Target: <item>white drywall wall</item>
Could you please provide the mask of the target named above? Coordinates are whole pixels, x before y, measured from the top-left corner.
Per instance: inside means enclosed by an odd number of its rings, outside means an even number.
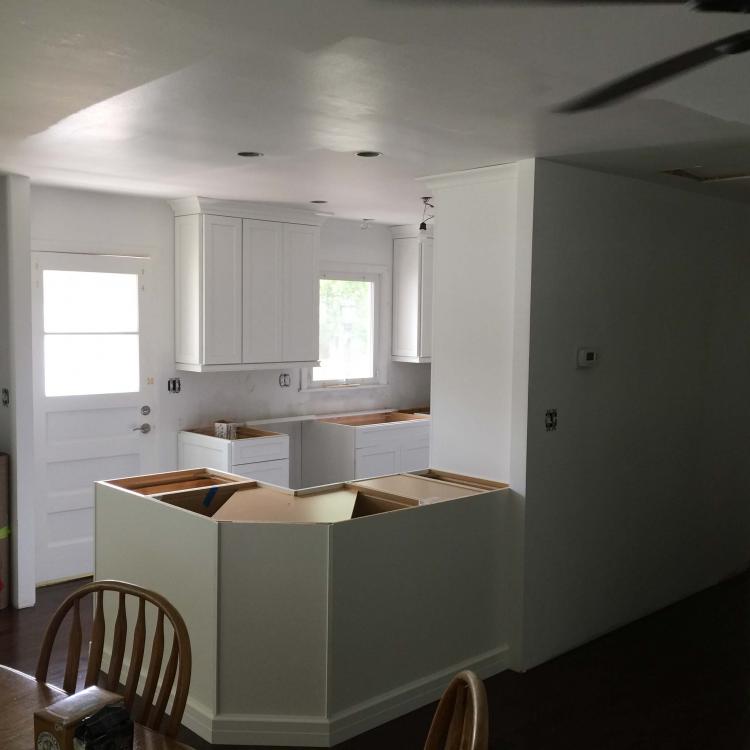
[[[158,345],[155,369],[157,401],[153,404],[153,422],[157,430],[160,469],[174,468],[176,461],[176,430],[208,422],[216,418],[261,419],[305,414],[376,409],[383,407],[418,405],[429,402],[429,365],[390,363],[389,384],[381,388],[337,390],[322,392],[298,392],[299,370],[292,371],[293,386],[283,389],[278,386],[278,371],[227,373],[187,373],[174,371],[173,300],[173,214],[166,201],[128,196],[34,186],[32,190],[32,249],[80,252],[149,255],[153,261],[151,268],[152,279],[159,290],[158,314],[153,321]],[[392,267],[392,239],[387,227],[373,225],[366,231],[360,230],[358,222],[332,219],[325,222],[321,231],[321,259]],[[170,396],[166,390],[166,379],[175,375],[182,379],[182,393]],[[385,322],[390,327],[390,309],[386,309]]]
[[[510,478],[511,446],[511,406],[514,341],[514,294],[517,241],[518,165],[507,165],[434,178],[428,181],[436,202],[433,321],[432,410],[431,464],[439,468],[504,481]]]
[[[481,169],[429,179],[436,206],[433,334],[431,463],[433,467],[510,482],[512,491],[503,498],[502,520],[497,531],[497,544],[502,550],[500,585],[496,593],[503,609],[510,645],[509,663],[515,667],[521,664],[524,498],[526,479],[526,432],[528,380],[529,310],[533,218],[534,160]]]
[[[524,663],[529,667],[724,578],[750,563],[750,496],[746,463],[750,447],[746,390],[749,356],[747,342],[750,319],[747,290],[749,224],[746,207],[632,180],[538,160],[535,177],[525,552]],[[576,348],[582,346],[599,347],[601,362],[590,370],[575,369]],[[544,415],[548,408],[558,409],[558,431],[545,432]]]

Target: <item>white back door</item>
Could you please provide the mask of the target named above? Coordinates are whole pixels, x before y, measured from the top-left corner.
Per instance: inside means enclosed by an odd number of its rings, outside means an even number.
[[[36,540],[37,546],[36,580],[39,584],[93,573],[94,481],[155,471],[153,380],[150,374],[148,330],[149,305],[148,259],[110,256],[57,253],[32,253],[35,459],[37,480]]]

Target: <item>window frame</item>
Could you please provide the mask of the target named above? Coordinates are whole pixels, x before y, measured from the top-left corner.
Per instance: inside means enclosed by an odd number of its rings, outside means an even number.
[[[318,391],[380,387],[387,385],[388,379],[388,362],[387,353],[389,349],[387,338],[388,322],[386,314],[389,309],[389,269],[384,266],[337,262],[321,262],[319,267],[318,284],[324,279],[366,281],[374,283],[373,338],[373,356],[374,376],[369,378],[344,379],[320,381],[313,380],[313,367],[302,368],[301,379],[301,390]]]

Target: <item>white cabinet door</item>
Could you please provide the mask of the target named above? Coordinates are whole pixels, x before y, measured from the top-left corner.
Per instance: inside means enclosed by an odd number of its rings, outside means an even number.
[[[231,470],[232,473],[258,481],[285,487],[289,487],[289,461],[285,459],[233,466]]]
[[[419,357],[419,352],[419,310],[420,250],[418,238],[394,239],[393,262],[393,338],[392,355],[403,357]]]
[[[318,257],[319,229],[313,226],[284,224],[283,260],[283,274],[284,284],[282,326],[282,362],[318,361],[319,341],[318,322],[319,288]]]
[[[203,353],[202,362],[206,364],[236,364],[242,362],[242,219],[205,215],[203,219]]]
[[[278,222],[251,220],[243,220],[243,329],[242,362],[249,363],[280,362],[282,358],[283,261],[284,225]]]
[[[355,479],[361,479],[399,473],[400,469],[400,446],[395,441],[389,445],[379,445],[356,449],[355,468]]]
[[[429,468],[429,460],[430,454],[429,439],[417,442],[406,442],[401,446],[400,467],[400,472],[410,472],[423,470]]]
[[[420,295],[421,306],[420,315],[420,339],[419,356],[423,358],[432,358],[432,310],[433,288],[433,265],[434,261],[433,238],[426,238],[421,242]]]

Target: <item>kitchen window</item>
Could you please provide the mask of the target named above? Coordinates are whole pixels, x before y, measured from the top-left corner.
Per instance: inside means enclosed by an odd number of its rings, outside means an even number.
[[[320,366],[308,369],[306,388],[344,387],[377,385],[385,382],[384,364],[381,360],[382,347],[381,343],[384,282],[385,269],[354,270],[335,266],[322,270],[319,281],[319,352]]]

